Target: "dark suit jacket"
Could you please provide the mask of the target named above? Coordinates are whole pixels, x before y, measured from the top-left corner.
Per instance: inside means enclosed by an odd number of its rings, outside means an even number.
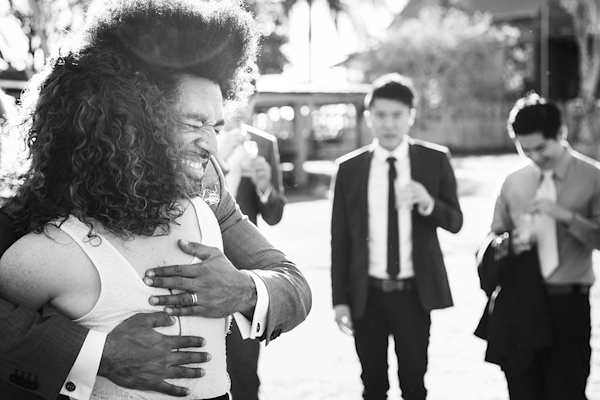
[[[462,213],[458,202],[456,181],[447,148],[420,141],[409,139],[409,151],[412,179],[423,184],[435,201],[433,212],[428,216],[421,216],[415,208],[412,213],[413,242],[413,261],[416,284],[422,305],[427,310],[437,309],[452,306],[452,300],[443,258],[436,231],[440,227],[454,233],[460,230],[463,220]],[[368,251],[368,181],[372,152],[366,146],[340,159],[338,172],[335,181],[331,234],[332,252],[332,285],[333,305],[349,304],[354,318],[360,318],[364,313],[367,301],[369,256]]]
[[[87,330],[60,316],[43,319],[35,312],[20,307],[16,308],[0,298],[0,399],[33,399],[38,395],[48,400],[56,398],[82,346]],[[304,320],[310,310],[312,302],[311,292],[307,282],[295,265],[280,251],[272,247],[254,225],[242,215],[234,200],[226,189],[223,175],[213,157],[204,180],[216,183],[219,189],[220,202],[210,206],[218,220],[223,238],[225,254],[238,269],[253,269],[266,284],[270,301],[267,318],[267,328],[261,340],[268,342],[276,338],[283,332],[289,331]],[[5,220],[4,230],[0,232],[0,245],[15,239],[11,224]],[[15,373],[25,380],[15,380]],[[27,382],[37,382],[36,387],[32,386]]]
[[[56,398],[87,334],[87,329],[74,324],[66,318],[60,317],[44,319],[38,314],[22,307],[16,307],[0,298],[0,399],[42,399],[34,393],[41,394],[42,390],[48,398]],[[0,256],[17,239],[11,218],[0,212]],[[62,349],[62,351],[30,351],[38,347]],[[31,365],[46,365],[46,368],[32,369]],[[63,345],[70,342],[70,346]]]
[[[498,235],[491,233],[481,246],[477,256],[481,287],[489,298],[475,335],[488,342],[485,358],[486,361],[499,365],[505,370],[519,371],[526,370],[531,364],[535,352],[552,344],[551,328],[544,283],[541,274],[536,248],[518,255],[513,255],[510,250],[510,238],[508,234]]]
[[[284,196],[284,192],[282,174],[278,147],[276,137],[246,124],[242,126],[249,134],[252,140],[256,142],[258,146],[258,155],[264,157],[271,167],[271,183],[273,188],[266,203],[262,203],[256,191],[256,187],[250,178],[242,177],[236,195],[236,200],[239,205],[242,212],[247,215],[252,222],[256,225],[258,213],[260,214],[265,222],[270,225],[274,225],[280,222],[286,200]]]

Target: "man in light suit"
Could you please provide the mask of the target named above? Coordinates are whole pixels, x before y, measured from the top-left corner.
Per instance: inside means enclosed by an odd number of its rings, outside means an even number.
[[[238,119],[232,119],[226,122],[223,131],[219,137],[219,151],[217,159],[225,173],[227,185],[243,213],[256,225],[258,214],[268,225],[275,225],[281,221],[286,200],[284,196],[284,192],[277,140],[275,136],[243,123]],[[235,321],[231,324],[231,332],[227,337],[227,368],[231,378],[231,392],[234,400],[258,400],[260,381],[258,374],[258,362],[260,351],[260,343],[256,340],[244,340]],[[250,101],[251,105],[257,94]],[[247,110],[252,110],[252,105]]]
[[[117,106],[100,93],[95,93],[95,103],[117,113],[146,99],[141,118],[147,122],[158,117],[166,130],[165,118],[175,115],[172,102],[164,102],[165,93],[180,101],[178,90],[184,75],[215,82],[228,97],[237,97],[236,92],[230,92],[232,80],[243,86],[245,65],[254,58],[254,28],[249,15],[232,3],[206,7],[197,2],[186,4],[171,1],[135,2],[128,1],[113,6],[110,17],[99,18],[89,28],[81,45],[91,45],[76,56],[85,56],[96,51],[129,61],[109,64],[103,71],[103,85],[128,83],[133,104],[120,97]],[[40,318],[36,313],[0,300],[0,399],[54,399],[61,393],[77,399],[87,399],[97,373],[125,387],[185,396],[186,392],[162,381],[174,377],[197,378],[203,375],[201,369],[180,367],[187,364],[207,361],[205,352],[186,352],[181,354],[170,350],[201,346],[204,339],[192,337],[168,337],[153,332],[152,327],[173,324],[165,313],[133,316],[107,335],[85,329],[62,317]],[[181,295],[151,297],[151,304],[165,306],[172,316],[228,314],[244,296],[230,278],[241,274],[230,266],[249,271],[255,290],[248,303],[257,305],[260,298],[268,302],[260,333],[255,335],[267,343],[304,320],[311,307],[311,295],[307,282],[294,264],[270,244],[241,213],[226,188],[223,175],[213,157],[209,157],[215,150],[212,145],[202,153],[207,159],[202,163],[203,181],[215,183],[217,201],[210,205],[219,224],[223,240],[225,257],[206,257],[207,249],[199,244],[181,245],[182,250],[203,260],[187,267],[183,280],[180,265],[148,270],[144,283],[148,286],[186,290]],[[58,74],[65,74],[65,80],[58,86],[67,85],[76,92],[87,88],[80,83],[89,71],[68,57],[53,59],[46,78],[50,82]],[[207,143],[216,143],[215,135],[221,121],[205,120],[208,116],[193,114],[193,130],[203,133],[197,144],[204,149]],[[3,219],[0,242],[3,251],[28,228]],[[40,84],[40,98],[50,100],[62,94],[61,101],[74,100],[63,88],[57,91]],[[139,126],[132,113],[126,113],[128,132],[148,133],[147,125]],[[94,110],[87,110],[77,118],[60,118],[64,124],[89,123],[84,117]],[[212,59],[206,59],[206,47],[213,48],[223,44],[225,50]],[[201,35],[213,29],[233,29],[237,35]],[[78,108],[62,107],[51,101],[45,105],[59,108],[51,113],[68,113]],[[202,298],[203,307],[195,306],[190,291]],[[80,367],[91,370],[92,379],[78,375]],[[207,92],[206,105],[215,103],[214,93]],[[231,38],[225,44],[210,42],[223,37]],[[42,119],[43,106],[36,109],[36,120]],[[251,308],[248,321],[254,325],[257,321]],[[230,271],[222,274],[210,274],[210,270]],[[209,37],[206,42],[198,43],[197,37]],[[93,43],[100,32],[104,39]],[[189,57],[198,50],[202,57]],[[201,13],[208,10],[215,13],[207,16]],[[43,129],[49,129],[54,125],[48,122]],[[181,168],[177,156],[175,169]],[[261,283],[266,290],[258,293]],[[211,70],[215,75],[204,77]],[[161,25],[172,29],[157,29]]]
[[[400,385],[404,400],[425,400],[427,391],[424,384],[427,362],[431,310],[453,306],[450,289],[436,231],[439,227],[454,233],[460,230],[463,220],[457,196],[456,182],[447,148],[416,140],[408,136],[415,119],[416,94],[410,80],[398,74],[389,74],[375,81],[372,90],[365,99],[367,122],[374,136],[373,143],[341,158],[335,180],[331,230],[332,260],[332,291],[336,322],[342,331],[354,335],[356,349],[362,366],[363,395],[366,400],[386,400],[389,387],[387,368],[388,339],[393,334],[398,360]]]

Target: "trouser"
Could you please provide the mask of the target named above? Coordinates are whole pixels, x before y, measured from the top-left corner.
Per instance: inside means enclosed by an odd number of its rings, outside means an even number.
[[[532,366],[523,372],[515,372],[508,369],[504,370],[506,377],[511,400],[586,400],[585,391],[587,381],[590,371],[591,348],[590,343],[591,328],[590,317],[590,306],[588,294],[575,292],[562,295],[548,295],[548,301],[553,342],[552,346],[535,353]]]
[[[367,400],[386,400],[389,387],[388,372],[388,347],[389,335],[393,336],[395,343],[395,350],[398,361],[398,373],[400,386],[404,400],[425,400],[427,393],[424,383],[424,378],[427,368],[427,353],[429,341],[430,323],[430,314],[422,308],[415,286],[407,290],[387,292],[374,288],[369,289],[367,308],[363,317],[353,320],[354,334],[356,350],[362,367],[361,377],[364,385],[363,398]]]
[[[226,341],[227,349],[227,369],[231,379],[231,392],[233,400],[258,400],[258,395],[260,382],[257,371],[260,348],[260,344],[258,340],[242,339],[240,332],[234,319],[231,325],[231,333],[227,335]]]

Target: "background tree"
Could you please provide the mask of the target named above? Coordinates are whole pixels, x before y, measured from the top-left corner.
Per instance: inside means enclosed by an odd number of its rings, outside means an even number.
[[[435,6],[424,9],[417,18],[397,22],[389,30],[388,34],[375,49],[371,51],[364,57],[366,78],[370,80],[386,72],[399,72],[412,77],[427,106],[433,108],[458,102],[463,105],[472,100],[476,102],[503,100],[509,91],[519,89],[523,83],[514,69],[509,80],[504,62],[509,58],[511,48],[517,44],[518,30],[507,27],[498,28],[493,25],[489,15],[476,14],[472,16],[453,8],[447,9]],[[510,80],[512,87],[507,86]]]
[[[40,69],[53,47],[67,31],[78,28],[82,24],[91,0],[0,0],[0,56],[6,63],[5,67],[19,71],[25,69],[29,75]],[[339,16],[343,14],[348,17],[359,32],[366,34],[366,30],[361,18],[353,13],[353,0],[246,0],[246,6],[262,24],[264,36],[258,62],[260,73],[281,73],[289,61],[282,48],[288,41],[288,29],[290,13],[295,4],[304,1],[311,7],[315,1],[323,1],[328,5],[333,21],[337,24]],[[25,57],[10,57],[16,37],[23,37],[28,49]],[[382,6],[385,0],[369,0],[375,6]],[[11,27],[17,27],[18,33]]]
[[[9,69],[20,70],[24,67],[30,74],[41,68],[45,59],[50,53],[52,46],[56,44],[65,33],[83,22],[83,16],[91,0],[0,0],[0,9],[5,11],[0,17],[0,25],[7,26],[20,26],[20,33],[10,29],[0,30],[0,54],[7,63]],[[14,59],[3,54],[10,51],[10,45],[19,35],[24,36],[28,45],[28,55],[24,60]]]
[[[308,14],[309,16],[307,21],[308,27],[308,54],[307,54],[309,70],[309,82],[313,73],[311,72],[312,64],[313,23],[312,18],[314,4],[319,1],[325,3],[330,12],[332,20],[335,24],[336,28],[339,28],[338,22],[342,15],[348,18],[351,24],[357,33],[357,36],[368,42],[370,38],[365,20],[360,13],[361,7],[365,2],[371,7],[378,9],[383,9],[389,12],[387,5],[385,0],[369,0],[367,3],[362,0],[282,0],[283,9],[286,16],[289,16],[295,6],[300,3],[306,3],[309,9]]]
[[[578,98],[575,104],[573,119],[570,131],[571,138],[582,151],[595,158],[600,157],[600,110],[597,104],[597,91],[600,74],[600,0],[561,0],[561,5],[573,18],[574,31],[579,53],[579,83]]]
[[[432,6],[423,9],[416,18],[396,20],[377,46],[355,58],[364,72],[366,82],[386,73],[397,72],[411,77],[421,97],[417,122],[414,131],[415,136],[441,143],[459,151],[470,151],[473,147],[480,151],[506,149],[512,148],[505,129],[509,106],[519,92],[525,89],[526,72],[525,68],[527,55],[519,45],[519,31],[515,28],[494,26],[489,15],[476,14],[471,16],[457,9]]]
[[[263,0],[246,0],[246,8],[251,11],[260,22],[263,28],[263,38],[259,55],[257,62],[260,73],[265,74],[274,74],[281,73],[285,65],[289,63],[289,58],[282,52],[282,48],[288,41],[288,21],[285,7],[282,2]]]

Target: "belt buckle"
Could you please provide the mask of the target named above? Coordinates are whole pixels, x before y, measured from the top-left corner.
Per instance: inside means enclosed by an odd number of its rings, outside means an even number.
[[[382,291],[387,293],[395,291],[398,286],[397,287],[396,281],[392,280],[387,280],[387,279],[382,281]]]

